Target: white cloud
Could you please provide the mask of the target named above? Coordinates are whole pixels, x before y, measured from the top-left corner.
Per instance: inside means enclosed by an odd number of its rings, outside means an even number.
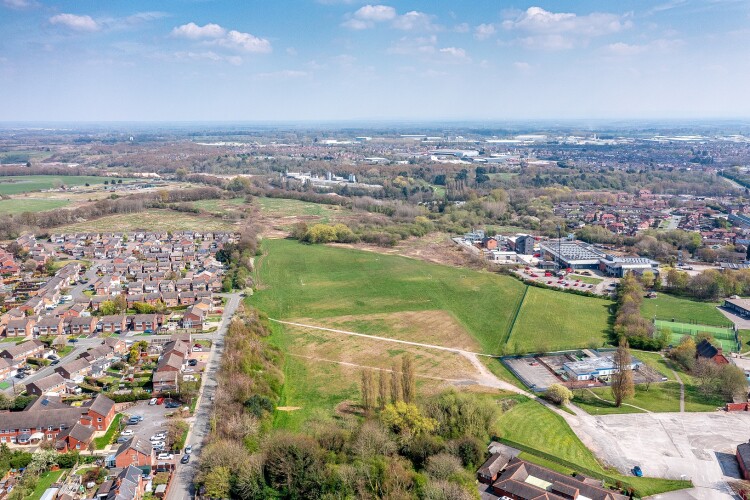
[[[437,37],[434,35],[427,37],[421,37],[413,38],[403,37],[389,47],[387,52],[391,54],[404,55],[417,55],[434,54],[436,51]]]
[[[364,21],[357,19],[352,18],[345,21],[340,26],[353,30],[364,30],[370,28],[374,26],[374,24]]]
[[[517,41],[524,47],[528,49],[535,49],[556,51],[559,50],[567,50],[572,49],[575,45],[575,41],[573,38],[557,34],[551,34],[549,35],[539,35],[519,38]]]
[[[285,49],[285,51],[286,53],[291,56],[297,56],[298,54],[297,50],[293,47],[289,47]]]
[[[13,9],[20,10],[29,8],[37,6],[37,2],[30,0],[2,0],[0,2],[4,6]]]
[[[502,25],[507,29],[521,30],[526,32],[543,34],[566,33],[573,33],[589,37],[605,35],[619,32],[632,26],[631,22],[624,17],[615,14],[595,12],[584,16],[579,16],[573,13],[554,13],[539,7],[530,7],[514,20],[505,20]]]
[[[396,11],[393,7],[382,5],[365,5],[359,9],[354,13],[354,17],[361,20],[366,21],[380,22],[394,19],[396,16]]]
[[[447,47],[439,49],[439,53],[450,56],[457,59],[467,59],[467,55],[465,50],[461,48],[453,47]]]
[[[411,11],[396,18],[393,22],[393,27],[404,31],[423,30],[425,31],[437,28],[432,23],[433,16],[419,11]]]
[[[496,28],[494,24],[481,24],[476,26],[474,32],[474,37],[479,40],[483,40],[492,37],[496,32]]]
[[[129,16],[125,18],[125,22],[129,24],[138,24],[153,21],[164,18],[170,15],[164,12],[154,11],[148,11],[146,12],[139,12],[135,14]]]
[[[91,32],[98,31],[100,28],[99,24],[91,17],[87,15],[79,15],[64,13],[53,16],[48,21],[53,25],[64,27],[74,31],[87,32]]]
[[[466,33],[470,31],[470,27],[468,23],[461,23],[457,25],[451,30],[457,33]]]
[[[234,65],[240,65],[242,62],[242,58],[238,56],[225,56],[212,51],[181,51],[173,53],[173,58],[179,60],[205,60],[217,62],[227,62]]]
[[[174,28],[171,32],[172,36],[186,38],[195,40],[205,38],[217,38],[222,37],[226,34],[226,30],[218,24],[210,23],[203,26],[200,26],[192,22]]]
[[[293,70],[282,70],[274,72],[262,73],[256,75],[260,78],[269,79],[294,79],[306,77],[310,75],[307,71]]]
[[[362,7],[353,13],[347,16],[348,17],[342,24],[343,27],[354,30],[362,30],[374,27],[376,23],[393,20],[397,15],[396,10],[392,7],[384,5],[368,5]]]
[[[225,37],[218,39],[216,43],[226,48],[249,53],[270,53],[272,49],[270,41],[266,39],[257,37],[251,34],[232,30],[227,33]]]
[[[514,68],[521,72],[527,72],[531,69],[531,65],[527,62],[522,61],[518,61],[513,63]]]
[[[642,54],[653,53],[662,53],[671,52],[685,43],[679,39],[656,39],[644,44],[630,44],[622,42],[618,42],[606,45],[603,49],[605,55],[616,57],[630,57]]]

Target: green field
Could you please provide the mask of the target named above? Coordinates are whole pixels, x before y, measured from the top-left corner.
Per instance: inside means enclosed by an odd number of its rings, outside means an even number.
[[[654,326],[656,331],[668,330],[672,333],[670,343],[674,345],[678,344],[685,335],[696,336],[702,333],[710,334],[714,339],[726,352],[736,352],[738,348],[733,329],[729,328],[689,323],[675,322],[664,320],[654,320]]]
[[[297,216],[313,216],[322,217],[321,222],[325,223],[329,222],[329,217],[334,212],[341,210],[341,207],[334,205],[329,205],[314,203],[291,199],[260,197],[258,200],[262,212],[278,216],[286,217]]]
[[[510,410],[502,414],[498,422],[500,437],[538,452],[526,452],[523,458],[551,467],[564,473],[569,473],[572,469],[586,474],[586,470],[608,477],[610,485],[620,481],[635,488],[643,496],[652,495],[657,493],[690,487],[690,483],[686,481],[659,479],[653,478],[624,476],[615,471],[604,469],[595,457],[576,436],[562,417],[536,402],[523,397],[518,397],[519,402]],[[545,457],[555,458],[556,460],[545,459]]]
[[[59,233],[72,232],[91,232],[144,230],[161,231],[199,230],[208,231],[231,231],[237,227],[216,217],[159,209],[150,209],[142,212],[131,214],[118,214],[60,227],[54,230]]]
[[[110,177],[92,176],[65,176],[43,175],[31,175],[29,176],[0,176],[0,194],[6,195],[10,195],[49,189],[63,185],[68,186],[81,186],[87,183],[94,185],[103,184],[105,180],[110,181],[114,179]],[[123,182],[130,180],[123,178]]]
[[[659,293],[657,299],[644,299],[641,308],[641,312],[644,317],[650,319],[656,318],[689,323],[699,323],[707,325],[724,326],[731,326],[731,322],[715,307],[720,304],[709,302],[701,302],[674,296],[663,293]]]
[[[0,200],[0,214],[17,214],[25,212],[38,212],[58,209],[66,206],[71,203],[66,200],[38,199],[36,198],[15,198],[13,199],[6,199]]]
[[[276,319],[301,318],[329,318],[338,316],[411,311],[440,310],[448,311],[480,344],[485,353],[500,353],[502,337],[506,334],[524,290],[524,285],[509,277],[449,267],[401,257],[319,245],[304,245],[292,240],[265,240],[262,247],[267,254],[261,260],[258,272],[260,288],[251,301],[254,305]]]
[[[613,303],[609,300],[582,296],[534,287],[530,286],[509,339],[508,352],[516,353],[529,352],[545,352],[584,347],[601,347],[609,341],[609,310]]]

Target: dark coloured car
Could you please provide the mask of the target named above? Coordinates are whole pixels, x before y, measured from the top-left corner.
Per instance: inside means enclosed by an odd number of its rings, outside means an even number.
[[[198,360],[196,359],[190,359],[188,363],[190,367],[191,366],[196,366],[198,364]]]
[[[181,458],[180,463],[185,464],[189,463],[190,459],[190,455],[188,454],[186,454]]]
[[[59,360],[55,360],[50,363],[50,366],[54,366],[58,364],[59,364],[60,361]]]
[[[170,401],[165,404],[165,408],[169,408],[171,409],[178,408],[182,405],[178,402],[172,401]]]

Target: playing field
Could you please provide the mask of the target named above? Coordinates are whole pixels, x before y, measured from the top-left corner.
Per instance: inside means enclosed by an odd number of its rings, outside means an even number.
[[[641,306],[641,312],[644,317],[650,320],[656,318],[688,323],[697,323],[720,326],[732,326],[729,321],[717,308],[718,303],[697,301],[686,298],[678,297],[659,292],[657,299],[644,299]]]
[[[601,347],[609,341],[609,311],[613,304],[610,300],[582,296],[534,287],[529,287],[508,342],[507,353],[545,352],[584,347]]]
[[[81,186],[87,183],[93,185],[98,184],[102,184],[106,181],[112,181],[114,178],[95,176],[65,176],[43,175],[32,175],[30,176],[0,176],[0,194],[10,195],[49,189],[62,186]],[[124,182],[132,179],[123,179]]]
[[[656,319],[654,322],[654,327],[656,331],[666,329],[671,331],[671,344],[678,344],[684,335],[696,336],[701,333],[706,333],[711,335],[722,347],[726,351],[736,352],[738,349],[736,338],[732,328],[691,323],[677,322]]]
[[[67,206],[71,202],[64,200],[41,199],[33,198],[15,198],[13,199],[6,199],[0,200],[0,214],[16,214],[26,212],[37,212],[53,210]]]

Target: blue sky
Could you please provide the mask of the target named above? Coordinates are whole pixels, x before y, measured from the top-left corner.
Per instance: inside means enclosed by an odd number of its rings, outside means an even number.
[[[750,118],[750,1],[744,0],[566,1],[501,1],[497,0],[365,2],[354,0],[244,0],[90,1],[0,0],[0,121],[54,121],[355,120],[478,120],[596,118]]]

